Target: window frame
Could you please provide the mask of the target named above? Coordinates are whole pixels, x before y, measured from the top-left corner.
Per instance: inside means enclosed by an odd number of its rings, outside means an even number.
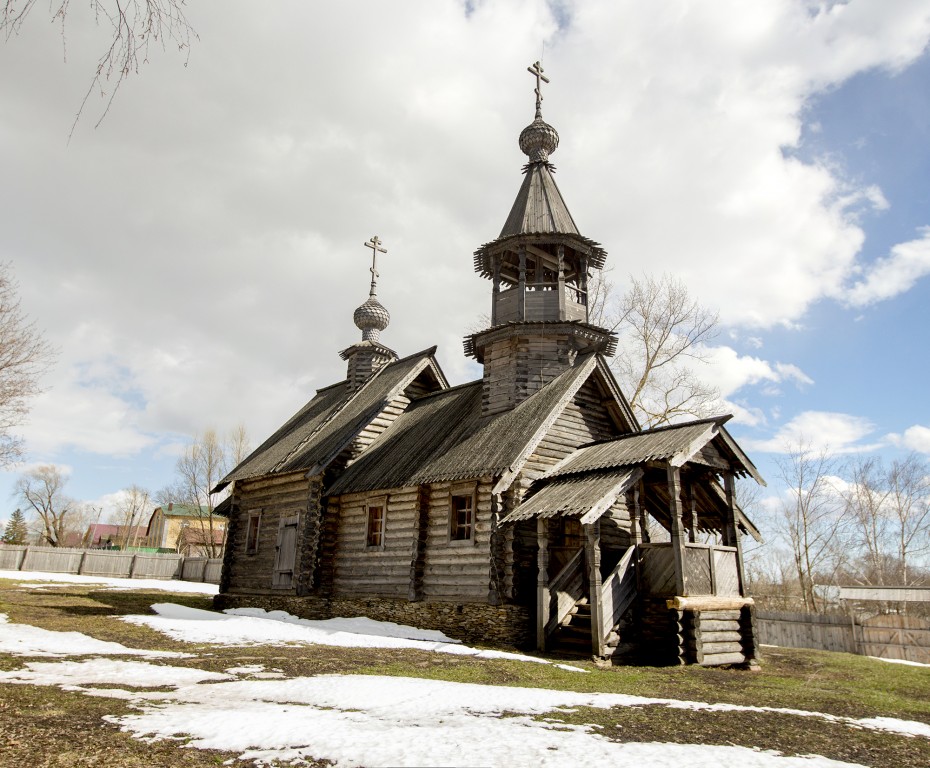
[[[366,522],[365,533],[365,548],[369,551],[374,551],[383,550],[385,545],[386,522],[388,509],[387,508],[387,496],[381,496],[368,499],[365,505],[366,513],[365,518]],[[372,544],[372,536],[374,532],[372,528],[372,511],[381,508],[380,526],[377,531],[377,542]]]
[[[246,532],[245,553],[247,555],[253,556],[259,553],[260,538],[262,523],[262,509],[252,510],[248,512]],[[253,520],[254,522],[254,538],[253,535]]]
[[[473,544],[475,540],[475,535],[477,511],[477,484],[475,482],[451,487],[449,493],[447,532],[447,542],[453,546],[462,546]],[[456,536],[457,531],[462,527],[458,524],[455,498],[468,498],[470,515],[467,525],[467,536]]]

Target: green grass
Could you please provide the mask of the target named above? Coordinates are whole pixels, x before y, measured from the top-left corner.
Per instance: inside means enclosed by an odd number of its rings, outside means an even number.
[[[764,649],[761,672],[701,668],[597,667],[589,662],[578,662],[589,674],[561,670],[554,666],[497,659],[486,660],[410,650],[332,648],[321,646],[264,646],[239,648],[181,643],[150,629],[119,621],[118,616],[148,613],[153,602],[174,602],[209,610],[211,599],[194,595],[109,591],[79,585],[42,589],[16,587],[15,582],[0,580],[0,609],[13,621],[55,630],[72,630],[139,649],[184,651],[195,655],[189,659],[172,659],[166,663],[216,671],[241,664],[263,664],[293,676],[328,674],[371,674],[418,677],[460,682],[630,694],[651,697],[814,711],[855,718],[883,716],[930,722],[930,669],[889,664],[846,654],[787,649]],[[607,738],[623,741],[664,741],[686,743],[732,744],[778,750],[788,754],[814,754],[884,768],[930,766],[930,740],[851,728],[845,725],[771,712],[712,712],[645,706],[605,710],[586,709],[554,715],[571,724],[598,724]],[[101,718],[128,712],[125,702],[92,698],[47,687],[0,685],[0,766],[91,765],[124,766],[168,766],[217,765],[235,755],[185,749],[173,741],[148,745],[124,735]],[[27,659],[0,654],[0,669],[18,669]]]

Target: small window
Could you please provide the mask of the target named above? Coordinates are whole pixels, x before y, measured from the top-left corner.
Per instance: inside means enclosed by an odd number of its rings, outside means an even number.
[[[452,493],[450,504],[450,541],[465,541],[473,539],[474,525],[474,492],[466,493]]]
[[[383,499],[378,501],[369,503],[367,509],[367,529],[366,544],[368,548],[383,547],[385,516],[385,505]]]
[[[259,512],[249,514],[248,522],[246,548],[246,554],[254,554],[258,552],[260,524],[261,516]]]

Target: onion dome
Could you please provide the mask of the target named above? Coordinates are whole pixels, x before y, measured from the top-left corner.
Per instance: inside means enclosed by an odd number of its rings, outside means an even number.
[[[521,151],[529,157],[529,163],[548,162],[549,155],[555,151],[559,143],[559,136],[556,130],[542,119],[538,113],[533,122],[522,131],[519,137],[519,144]]]
[[[389,311],[373,296],[356,309],[353,316],[355,325],[363,332],[363,340],[377,342],[382,331],[389,325],[390,319]]]

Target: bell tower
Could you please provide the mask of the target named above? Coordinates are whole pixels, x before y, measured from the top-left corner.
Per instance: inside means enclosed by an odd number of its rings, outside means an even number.
[[[542,83],[549,83],[538,61],[527,70],[536,78],[536,118],[520,134],[519,147],[528,156],[523,182],[499,237],[476,250],[473,261],[477,273],[492,281],[491,327],[465,339],[465,352],[484,365],[483,415],[508,411],[575,363],[578,354],[591,351],[611,355],[617,343],[613,333],[589,323],[588,281],[593,269],[603,269],[606,253],[599,244],[581,235],[552,176],[555,169],[548,159],[559,145],[559,133],[541,117]]]

